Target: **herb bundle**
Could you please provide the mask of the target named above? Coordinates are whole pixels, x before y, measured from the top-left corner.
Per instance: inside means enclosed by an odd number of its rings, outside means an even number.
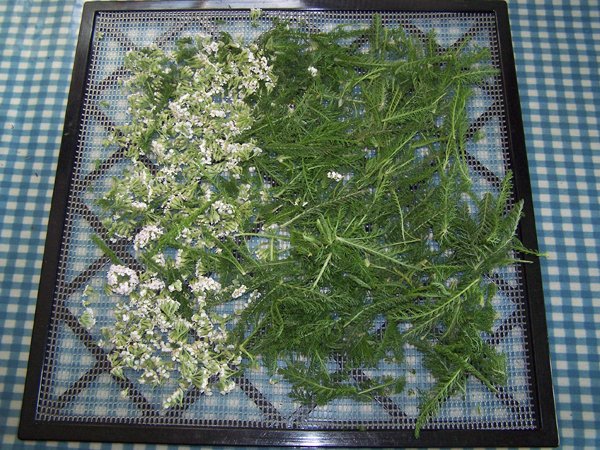
[[[465,152],[469,129],[466,106],[474,86],[495,75],[486,51],[464,45],[440,53],[431,34],[424,42],[408,35],[400,28],[385,28],[377,15],[369,28],[316,33],[279,21],[255,42],[245,46],[224,33],[217,41],[207,37],[181,39],[172,53],[151,47],[128,55],[131,120],[111,138],[125,148],[132,163],[99,203],[106,213],[105,223],[114,239],[129,238],[144,270],[135,272],[110,252],[110,243],[96,241],[114,260],[107,277],[107,290],[122,297],[115,310],[115,326],[104,331],[115,375],[128,368],[140,371],[140,381],[158,385],[174,377],[178,386],[165,403],[165,408],[182,401],[185,390],[193,386],[208,394],[215,384],[222,393],[232,389],[231,376],[248,365],[263,364],[293,386],[290,396],[306,404],[320,405],[343,396],[365,401],[404,390],[403,377],[367,375],[362,370],[375,369],[384,361],[401,366],[405,346],[413,346],[424,355],[424,364],[437,383],[423,395],[415,433],[433,417],[447,398],[464,390],[469,376],[478,379],[491,390],[506,382],[506,358],[483,339],[492,329],[496,315],[491,303],[496,291],[490,272],[515,262],[514,251],[527,252],[515,236],[522,204],[510,205],[511,178],[509,173],[496,193],[477,194]],[[81,322],[93,327],[93,311],[86,310]]]

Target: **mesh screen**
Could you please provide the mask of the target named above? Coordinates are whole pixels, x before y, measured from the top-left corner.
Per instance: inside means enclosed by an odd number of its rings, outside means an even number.
[[[188,392],[182,406],[166,411],[160,407],[164,391],[137,384],[135,373],[127,373],[124,380],[111,377],[107,355],[110,350],[98,347],[99,333],[85,331],[77,319],[82,312],[81,293],[89,283],[101,290],[110,262],[89,238],[93,233],[103,234],[95,199],[100,198],[109,186],[111,178],[120,174],[126,164],[121,149],[102,145],[111,130],[127,121],[127,98],[118,82],[128,75],[122,64],[127,51],[154,43],[166,49],[182,36],[225,31],[249,41],[269,28],[274,17],[306,21],[311,29],[324,31],[341,24],[368,24],[372,20],[369,13],[318,11],[264,12],[257,24],[252,24],[246,11],[162,11],[158,12],[100,12],[96,16],[75,166],[72,175],[59,269],[36,416],[41,421],[75,421],[89,423],[131,423],[147,425],[180,425],[304,429],[407,429],[413,427],[418,411],[419,391],[428,388],[434,381],[424,368],[418,352],[413,347],[406,347],[406,362],[400,366],[382,364],[376,369],[382,374],[406,375],[407,387],[401,395],[377,398],[370,403],[339,399],[325,406],[308,406],[295,403],[288,397],[290,386],[285,382],[271,384],[266,369],[249,370],[237,378],[235,390],[227,395],[204,396],[193,390]],[[507,355],[509,371],[508,385],[491,394],[480,382],[470,380],[465,394],[448,399],[439,415],[428,427],[438,429],[531,429],[536,428],[530,362],[527,347],[527,320],[521,267],[513,266],[494,274],[493,278],[499,289],[494,302],[499,315],[492,334],[485,337]],[[500,77],[476,88],[468,107],[471,135],[480,130],[485,138],[468,144],[468,159],[477,188],[482,191],[497,191],[501,179],[510,166],[502,83]],[[494,13],[382,13],[385,26],[401,26],[418,38],[435,29],[440,49],[459,46],[468,36],[473,44],[489,48],[495,65],[500,66]],[[115,298],[105,294],[93,303],[98,318],[95,330],[110,325]],[[137,265],[129,242],[119,242],[115,248],[119,257],[133,268]],[[372,369],[354,372],[357,379],[374,375]]]

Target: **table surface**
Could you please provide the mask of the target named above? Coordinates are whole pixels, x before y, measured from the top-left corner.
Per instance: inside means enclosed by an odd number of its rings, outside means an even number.
[[[600,228],[594,229],[594,218],[600,209],[600,3],[596,0],[509,0],[509,8],[540,249],[549,255],[542,261],[542,270],[561,448],[600,448],[600,401],[594,401],[595,396],[600,398],[600,282]],[[134,446],[91,443],[22,442],[16,438],[49,210],[82,5],[82,0],[0,0],[0,268],[0,373],[0,448],[130,448]],[[141,445],[134,448],[169,448],[165,446]]]

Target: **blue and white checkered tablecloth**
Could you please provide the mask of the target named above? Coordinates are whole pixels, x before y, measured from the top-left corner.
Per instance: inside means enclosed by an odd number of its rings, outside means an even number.
[[[594,228],[600,209],[600,3],[595,0],[510,0],[509,7],[540,247],[548,256],[542,263],[557,411],[562,449],[600,448],[600,227]],[[82,5],[82,1],[40,0],[0,0],[0,448],[134,448],[128,445],[21,442],[16,438],[47,222]],[[138,448],[168,447],[147,445]]]

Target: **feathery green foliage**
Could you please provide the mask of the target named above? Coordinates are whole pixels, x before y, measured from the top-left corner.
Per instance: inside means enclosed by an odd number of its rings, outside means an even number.
[[[265,228],[274,227],[285,238],[267,237],[271,265],[249,268],[249,277],[264,296],[245,311],[236,331],[248,352],[280,361],[278,372],[294,386],[292,395],[299,400],[320,404],[337,397],[361,398],[363,390],[352,375],[355,369],[376,367],[381,360],[402,361],[404,344],[414,345],[426,355],[425,364],[438,382],[424,398],[416,425],[417,434],[448,397],[463,389],[468,376],[474,376],[491,389],[505,381],[505,360],[480,337],[484,331],[490,333],[495,314],[490,302],[496,290],[486,276],[494,269],[511,263],[521,203],[509,208],[510,176],[506,177],[499,195],[476,194],[465,154],[468,126],[466,107],[473,85],[494,75],[485,50],[454,49],[438,53],[432,35],[422,43],[399,29],[384,28],[377,17],[368,30],[310,34],[282,23],[261,37],[259,45],[274,58],[273,69],[279,82],[270,95],[257,97],[254,113],[258,120],[245,137],[254,139],[269,156],[252,161],[261,177],[271,181],[270,197],[256,208],[255,224]],[[373,381],[369,396],[400,392],[403,383],[387,384],[384,379]],[[345,175],[341,182],[331,178],[331,171]],[[335,372],[330,366],[342,358]],[[307,75],[315,67],[317,76]]]

